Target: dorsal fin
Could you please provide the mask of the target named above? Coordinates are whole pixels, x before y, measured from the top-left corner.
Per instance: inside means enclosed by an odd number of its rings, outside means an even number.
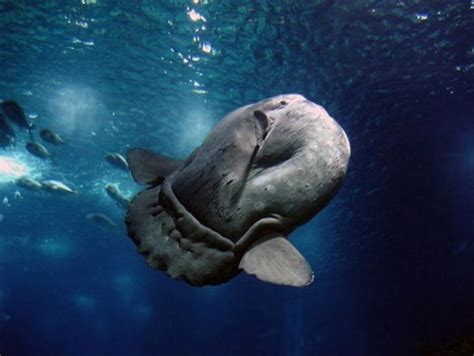
[[[255,275],[259,279],[268,282],[276,284],[298,287],[303,287],[308,285],[314,280],[314,275],[308,263],[293,245],[282,235],[277,235],[273,233],[258,240],[244,255],[239,265],[239,267],[249,274]]]
[[[138,183],[143,184],[159,184],[165,177],[169,175],[181,166],[184,161],[178,160],[163,156],[141,148],[132,148],[127,153],[127,161],[134,180]]]

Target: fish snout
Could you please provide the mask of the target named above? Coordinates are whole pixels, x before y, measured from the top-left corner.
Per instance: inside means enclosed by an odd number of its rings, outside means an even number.
[[[245,191],[242,197],[242,206],[253,206],[256,215],[260,216],[272,212],[293,220],[304,221],[318,212],[334,195],[343,183],[347,170],[350,157],[350,144],[347,135],[335,120],[322,107],[307,100],[301,96],[294,96],[287,110],[280,113],[273,112],[274,122],[263,143],[259,148],[252,163],[251,169]],[[265,113],[269,116],[273,113]]]

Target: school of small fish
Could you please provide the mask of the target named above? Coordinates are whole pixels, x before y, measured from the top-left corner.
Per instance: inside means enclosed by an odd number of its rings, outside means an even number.
[[[44,142],[42,144],[35,136],[37,129],[37,123],[30,122],[27,117],[24,110],[16,101],[8,99],[9,100],[0,100],[0,150],[9,151],[13,151],[17,149],[17,135],[28,134],[25,146],[26,151],[31,155],[44,161],[55,162],[54,153],[47,147],[67,149],[69,141],[53,130],[49,128],[40,128],[38,137]],[[40,181],[28,175],[24,175],[16,179],[15,183],[21,189],[36,192],[46,192],[50,194],[77,196],[79,191],[58,180],[52,179]],[[119,208],[127,210],[131,200],[123,194],[115,184],[107,184],[104,188],[106,195],[117,204]],[[112,219],[105,214],[96,212],[85,215],[85,219],[102,228],[116,229],[117,225]],[[110,164],[110,166],[122,171],[129,172],[128,163],[124,156],[116,152],[107,152],[104,157],[105,161]],[[11,204],[9,198],[4,196],[2,203],[4,209],[10,208]],[[15,200],[24,199],[20,191],[16,191],[14,195]],[[5,218],[5,214],[0,215],[0,224]]]

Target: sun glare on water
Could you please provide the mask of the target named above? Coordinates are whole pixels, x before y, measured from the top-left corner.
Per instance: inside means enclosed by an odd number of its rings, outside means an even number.
[[[25,175],[29,173],[29,169],[27,165],[16,159],[11,157],[0,156],[0,182],[6,182],[11,181]]]

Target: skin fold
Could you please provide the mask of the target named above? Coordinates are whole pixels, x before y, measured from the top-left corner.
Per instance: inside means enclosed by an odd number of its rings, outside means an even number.
[[[139,181],[150,180],[152,187],[134,198],[126,220],[129,233],[151,266],[164,271],[175,278],[181,278],[194,285],[215,284],[225,282],[243,269],[266,281],[283,284],[294,285],[312,280],[308,273],[305,260],[286,238],[289,233],[319,212],[330,200],[341,186],[347,170],[350,154],[350,146],[346,134],[324,109],[300,95],[291,94],[278,96],[239,108],[222,119],[199,147],[183,162],[175,161],[141,150],[129,151],[128,160],[132,173]],[[269,271],[278,271],[282,276],[273,276]],[[200,228],[205,228],[199,236],[193,236]],[[251,250],[254,257],[242,258]],[[225,241],[220,249],[216,247],[220,240]],[[180,219],[187,223],[180,227]]]

